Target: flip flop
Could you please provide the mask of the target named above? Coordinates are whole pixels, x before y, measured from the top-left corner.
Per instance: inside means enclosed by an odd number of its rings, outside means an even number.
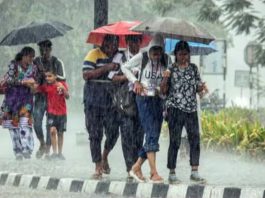
[[[137,182],[142,183],[146,182],[140,178],[135,174],[133,170],[130,170],[129,173],[130,176],[134,178]]]
[[[159,176],[160,178],[161,179],[154,180],[152,179],[153,175],[152,175],[149,180],[149,183],[159,184],[160,183],[164,183],[164,179],[163,178]]]

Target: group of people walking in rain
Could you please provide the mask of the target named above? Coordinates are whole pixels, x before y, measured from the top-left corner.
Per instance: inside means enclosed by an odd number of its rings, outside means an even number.
[[[2,86],[6,86],[4,98],[1,108],[2,116],[2,124],[3,128],[9,129],[13,147],[13,151],[17,160],[30,159],[34,148],[34,141],[32,127],[35,131],[40,144],[39,150],[35,153],[37,158],[45,157],[47,159],[57,159],[64,160],[65,158],[62,153],[63,143],[63,134],[66,130],[66,103],[65,99],[69,97],[68,91],[68,87],[65,81],[65,76],[64,67],[62,61],[51,55],[52,47],[52,43],[49,39],[38,43],[40,52],[40,56],[35,58],[35,50],[30,47],[24,47],[9,64],[7,72],[1,82]],[[42,128],[45,111],[47,114],[47,130],[46,139]],[[50,153],[51,148],[52,146],[52,153]]]
[[[181,41],[176,44],[174,52],[175,60],[171,62],[171,57],[165,53],[163,36],[155,34],[146,49],[140,48],[143,39],[142,35],[132,35],[126,36],[127,49],[119,52],[119,36],[106,34],[104,38],[102,45],[89,51],[84,60],[83,66],[84,92],[84,104],[85,122],[88,133],[92,160],[95,165],[94,179],[101,179],[103,174],[109,174],[111,170],[108,160],[109,154],[115,145],[120,133],[123,154],[128,177],[140,182],[150,181],[155,183],[159,183],[164,181],[158,172],[156,164],[156,154],[159,150],[159,140],[163,119],[167,119],[169,131],[169,143],[167,165],[169,172],[168,180],[173,183],[178,181],[177,175],[175,171],[176,167],[178,152],[180,146],[182,129],[186,127],[190,149],[190,160],[191,172],[190,179],[196,181],[204,181],[198,172],[200,153],[200,145],[199,122],[197,112],[197,103],[196,94],[203,95],[207,90],[206,84],[202,82],[197,66],[190,62],[190,49],[187,42]],[[15,156],[17,160],[27,159],[31,158],[34,146],[32,127],[41,145],[36,153],[37,158],[64,160],[63,149],[63,141],[67,121],[66,100],[69,96],[68,87],[65,81],[65,73],[62,61],[51,55],[52,45],[50,39],[38,43],[41,56],[35,57],[35,50],[30,47],[24,47],[9,64],[7,73],[1,83],[7,86],[3,103],[1,107],[3,114],[2,127],[9,129]],[[147,160],[151,171],[149,177],[145,177],[141,167]],[[45,111],[47,115],[47,129],[46,140],[42,127]],[[103,151],[100,145],[105,134],[105,141]]]
[[[190,49],[187,41],[181,41],[176,44],[174,52],[175,59],[172,63],[170,56],[165,53],[164,48],[164,38],[159,34],[155,34],[150,42],[148,47],[144,49],[140,49],[142,39],[142,35],[131,35],[126,37],[127,48],[124,52],[118,50],[119,37],[114,35],[106,35],[101,46],[88,52],[83,64],[83,79],[85,80],[84,91],[84,106],[86,126],[89,135],[90,147],[92,159],[95,164],[95,172],[92,176],[96,179],[100,179],[103,174],[109,174],[111,170],[108,161],[108,156],[115,145],[120,132],[121,136],[122,149],[128,176],[139,182],[144,182],[148,180],[155,183],[163,182],[164,180],[157,171],[156,162],[156,154],[159,150],[159,140],[163,119],[165,116],[168,123],[170,141],[168,151],[167,167],[169,171],[168,181],[172,183],[179,181],[175,172],[178,152],[180,146],[182,129],[185,127],[187,132],[190,149],[191,180],[201,182],[205,180],[198,173],[200,153],[200,145],[199,122],[197,112],[197,101],[196,94],[202,96],[208,91],[204,82],[202,82],[197,66],[190,62]],[[147,160],[150,168],[150,177],[145,177],[142,171],[142,166]],[[103,151],[101,149],[101,143],[105,133],[105,141]]]

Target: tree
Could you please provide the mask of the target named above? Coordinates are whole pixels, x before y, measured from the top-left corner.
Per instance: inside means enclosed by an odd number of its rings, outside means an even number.
[[[98,28],[99,27],[107,24],[108,22],[108,0],[94,0],[94,28]]]
[[[237,34],[244,34],[248,35],[253,33],[257,42],[264,46],[265,44],[265,17],[259,15],[258,11],[254,9],[253,2],[252,0],[199,0],[195,1],[189,0],[150,0],[150,5],[159,15],[164,16],[172,11],[176,14],[181,11],[181,7],[178,6],[184,5],[186,7],[195,7],[194,11],[187,14],[192,14],[196,13],[198,21],[205,22],[209,22],[215,25],[222,26],[229,30],[235,30]],[[261,47],[257,55],[258,63],[265,67],[265,49]],[[265,5],[265,0],[259,0],[259,2]]]
[[[254,10],[253,1],[247,0],[228,0],[222,1],[222,3],[217,5],[216,2],[218,1],[209,0],[205,0],[200,10],[199,20],[204,21],[209,21],[213,23],[222,23],[227,29],[231,30],[235,30],[237,34],[244,34],[248,35],[252,33],[254,34],[256,42],[264,46],[265,44],[265,16],[259,16],[258,10]],[[258,63],[265,67],[265,48],[260,48],[257,54]],[[265,0],[258,0],[263,4],[265,5]]]

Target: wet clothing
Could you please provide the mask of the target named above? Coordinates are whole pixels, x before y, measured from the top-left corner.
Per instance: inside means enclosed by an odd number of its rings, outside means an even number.
[[[47,114],[47,129],[49,132],[51,127],[55,127],[56,128],[58,132],[65,132],[66,130],[66,123],[67,121],[66,116],[67,112],[66,105],[66,100],[64,94],[59,92],[59,90],[57,90],[57,81],[56,83],[50,84],[46,83],[42,85],[39,86],[37,90],[39,92],[45,93],[45,94],[47,101],[47,110],[46,108]],[[68,92],[68,87],[66,83],[64,82],[60,82],[65,88]]]
[[[199,126],[197,112],[188,113],[182,111],[177,108],[172,108],[171,106],[168,110],[168,120],[169,118],[168,124],[169,128],[170,142],[168,150],[168,158],[167,167],[170,169],[175,169],[176,167],[176,163],[178,152],[181,142],[181,135],[183,127],[185,126],[187,132],[189,144],[190,146],[190,165],[193,166],[198,166],[199,164],[200,150],[200,141]]]
[[[183,69],[179,68],[176,64],[172,64],[174,65],[170,68],[171,72],[170,85],[169,90],[169,94],[167,98],[167,106],[177,108],[183,111],[188,113],[197,111],[197,102],[196,95],[198,88],[198,86],[202,84],[202,83],[198,69],[196,65],[192,64],[190,64],[187,68]]]
[[[8,87],[5,94],[5,99],[3,104],[2,109],[4,113],[2,126],[9,129],[13,147],[14,155],[25,154],[31,154],[33,150],[34,146],[33,136],[32,129],[32,122],[33,100],[33,95],[29,87],[22,85],[22,80],[30,79],[31,78],[35,79],[36,75],[36,65],[28,65],[27,68],[23,68],[22,66],[15,62],[11,62],[8,68],[7,77],[7,81]]]
[[[56,71],[57,77],[57,81],[64,81],[66,79],[64,65],[62,61],[56,57],[52,56],[49,60],[45,60],[41,57],[35,57],[37,58],[33,61],[37,66],[38,70],[37,71],[37,81],[41,86],[45,81],[45,75],[44,71],[47,69],[52,69],[50,70]],[[44,93],[36,93],[34,97],[34,110],[33,114],[34,122],[34,130],[37,136],[37,137],[40,141],[44,140],[44,136],[42,127],[42,123],[44,115],[46,111],[47,107],[46,97]],[[51,146],[50,133],[49,131],[46,127],[46,144]]]
[[[100,106],[104,108],[105,108],[112,106],[110,89],[112,89],[112,84],[110,80],[108,80],[108,73],[105,74],[96,79],[86,81],[84,89],[84,93],[86,104],[92,106]],[[112,58],[108,57],[104,52],[102,52],[100,48],[90,50],[84,60],[83,67],[83,71],[87,71],[96,69],[101,67],[108,63],[112,63]]]
[[[12,120],[12,126],[6,126],[7,128],[12,127],[10,128],[15,128],[19,127],[20,119],[21,117],[26,118],[28,118],[28,124],[27,122],[28,127],[31,127],[32,123],[33,98],[33,95],[29,87],[27,87],[21,84],[21,81],[27,79],[33,78],[34,79],[36,75],[36,66],[34,65],[29,65],[27,69],[23,69],[21,65],[20,65],[13,62],[9,65],[7,75],[8,75],[7,79],[7,83],[8,87],[5,94],[5,99],[4,106],[2,107],[5,114],[4,118],[4,122],[6,120]]]
[[[34,140],[33,135],[32,128],[22,126],[18,128],[9,129],[10,135],[12,142],[13,151],[15,155],[16,156],[22,154],[32,154],[34,147]]]
[[[42,129],[43,118],[47,108],[46,100],[46,96],[44,94],[40,93],[36,93],[34,97],[34,108],[33,110],[34,128],[36,135],[39,140],[44,140],[43,127]],[[46,145],[50,146],[51,145],[51,141],[49,129],[48,130],[46,125]]]
[[[143,144],[144,132],[140,122],[138,111],[136,112],[135,116],[130,116],[125,114],[124,112],[118,111],[119,116],[118,117],[118,124],[120,129],[121,137],[121,142],[123,154],[126,166],[126,170],[128,173],[131,169],[133,165],[137,160],[139,151],[142,147]],[[126,61],[131,59],[134,55],[130,53],[128,49],[126,51],[115,54],[117,55],[113,58],[113,62],[118,63],[121,65],[125,63]],[[116,82],[115,90],[113,91],[117,91],[120,89],[125,88],[122,86],[127,86],[128,92],[133,90],[133,83],[129,82],[118,83]],[[108,77],[112,80],[112,78],[116,75],[123,75],[123,74],[120,69],[117,71],[113,71],[109,73]],[[133,93],[130,95],[136,103],[136,95]]]
[[[162,36],[155,36],[150,43],[148,47],[148,51],[143,53],[139,53],[133,57],[127,62],[121,68],[123,72],[129,80],[133,83],[138,80],[143,86],[145,90],[142,94],[136,97],[136,101],[138,109],[140,121],[145,135],[145,142],[139,153],[139,157],[143,158],[147,157],[146,152],[157,152],[159,149],[159,142],[158,144],[162,124],[163,118],[163,100],[158,96],[158,92],[160,84],[162,80],[162,75],[163,71],[167,68],[171,61],[162,61],[162,58],[155,63],[149,58],[149,53],[151,48],[156,47],[161,47],[163,50],[164,42]],[[135,69],[139,71],[138,78],[133,72]],[[142,63],[146,62],[146,64]]]
[[[59,59],[57,57],[51,56],[49,60],[46,60],[41,57],[36,57],[34,61],[34,64],[37,65],[37,70],[38,68],[37,75],[37,81],[39,84],[43,84],[45,81],[45,70],[50,70],[55,71],[55,72],[57,75],[57,80],[65,80],[65,71],[63,62]]]
[[[49,129],[49,132],[51,127],[55,127],[56,128],[58,133],[61,133],[66,131],[67,120],[67,116],[65,115],[57,115],[49,114],[48,112],[47,119],[47,129]]]
[[[102,108],[103,107],[90,106],[85,104],[85,122],[87,130],[89,135],[90,147],[92,159],[93,162],[96,163],[100,162],[102,153],[101,150],[101,142],[103,137],[103,133],[105,134],[106,138],[105,142],[104,147],[107,151],[111,151],[116,143],[119,135],[118,130],[117,117],[117,113],[114,109]]]
[[[167,167],[170,169],[176,169],[176,164],[177,156],[181,140],[181,135],[183,127],[185,127],[187,132],[190,149],[190,166],[199,166],[200,149],[200,145],[199,122],[197,112],[197,101],[196,94],[198,91],[198,86],[202,83],[197,66],[191,63],[186,69],[180,69],[175,62],[171,68],[170,67],[171,73],[169,87],[169,91],[166,103],[168,110],[168,123],[170,138],[170,143],[168,151],[168,160]]]
[[[88,80],[85,82],[84,89],[84,107],[86,126],[89,135],[91,155],[92,155],[92,161],[96,163],[101,161],[101,143],[104,131],[106,138],[104,147],[107,151],[111,151],[115,144],[118,138],[119,133],[117,121],[117,112],[112,107],[112,103],[111,92],[113,87],[113,83],[107,78],[108,72],[96,79]],[[112,57],[108,57],[100,48],[90,50],[85,58],[82,69],[84,71],[88,71],[96,69],[101,67],[108,63],[112,63]]]
[[[120,114],[119,122],[121,137],[121,142],[123,154],[126,166],[126,170],[128,173],[131,169],[134,163],[137,161],[138,157],[138,153],[139,153],[141,149],[143,144],[144,132],[142,127],[138,116],[139,115],[137,112],[137,116],[132,117],[122,114]]]
[[[51,84],[46,83],[44,84],[39,86],[37,90],[38,92],[45,93],[47,100],[47,112],[48,114],[57,115],[66,115],[67,110],[66,107],[66,101],[65,97],[63,93],[59,93],[57,89],[57,83]],[[66,83],[64,82],[60,82],[65,88],[68,92],[68,87]]]
[[[145,133],[145,142],[142,148],[139,153],[139,157],[143,158],[147,158],[146,152],[155,152],[159,151],[159,139],[162,125],[163,117],[163,102],[161,98],[160,97],[138,96],[136,98],[139,114],[141,124]]]

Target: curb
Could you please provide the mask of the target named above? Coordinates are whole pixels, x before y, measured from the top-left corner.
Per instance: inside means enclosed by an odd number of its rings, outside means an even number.
[[[15,173],[0,172],[0,186],[8,185],[10,186],[31,188],[31,189],[54,190],[69,192],[81,192],[91,194],[111,194],[119,196],[146,198],[194,198],[265,198],[265,188],[248,188],[226,187],[219,187],[204,185],[194,185],[180,184],[176,185],[160,184],[126,182],[124,181],[108,181],[86,180],[71,178],[58,178],[47,176],[28,175]]]

